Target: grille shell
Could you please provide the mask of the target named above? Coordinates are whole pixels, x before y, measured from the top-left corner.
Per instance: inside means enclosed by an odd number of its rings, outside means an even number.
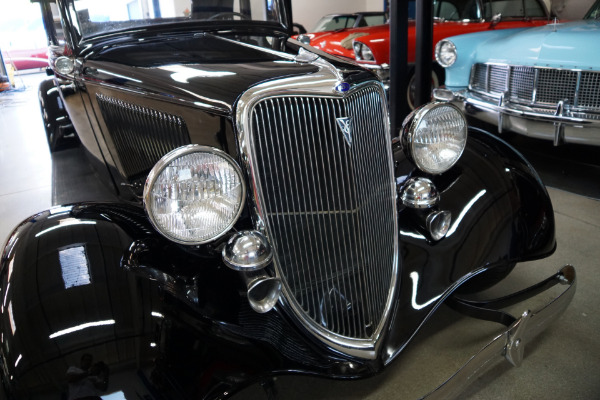
[[[472,68],[469,88],[474,91],[498,98],[504,93],[508,94],[507,100],[517,103],[534,106],[545,107],[556,107],[559,101],[565,100],[573,110],[595,112],[600,111],[600,72],[562,69],[477,63]]]
[[[396,211],[391,149],[384,95],[379,84],[363,85],[345,96],[321,96],[283,95],[267,96],[254,102],[249,113],[250,162],[256,193],[257,208],[275,251],[275,267],[284,284],[285,300],[308,328],[323,340],[348,348],[372,348],[380,335],[389,311],[398,273]],[[350,116],[353,130],[351,142],[344,137],[336,119]]]

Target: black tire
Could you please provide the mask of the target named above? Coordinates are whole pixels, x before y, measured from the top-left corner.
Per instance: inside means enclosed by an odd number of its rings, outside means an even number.
[[[60,116],[64,114],[61,100],[55,85],[53,79],[45,79],[40,85],[38,91],[38,97],[46,135],[47,140],[50,152],[54,152],[60,149],[60,144],[62,136],[62,131],[61,126],[57,121]]]

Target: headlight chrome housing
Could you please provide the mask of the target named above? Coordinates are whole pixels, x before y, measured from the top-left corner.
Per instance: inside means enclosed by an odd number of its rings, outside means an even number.
[[[455,62],[457,58],[457,52],[456,47],[452,41],[445,39],[443,39],[436,44],[435,50],[435,54],[436,60],[442,67],[446,68],[452,66]]]
[[[234,159],[224,152],[212,147],[196,145],[190,145],[173,150],[162,158],[152,169],[146,181],[144,189],[144,206],[152,224],[162,235],[175,242],[190,245],[199,245],[215,240],[230,230],[237,220],[243,208],[246,190],[242,172]]]
[[[450,103],[430,103],[410,113],[403,123],[401,137],[404,150],[408,158],[413,161],[418,168],[424,172],[431,174],[440,174],[451,168],[458,160],[462,154],[466,145],[467,137],[467,123],[463,114],[457,107]]]
[[[373,54],[370,48],[365,44],[360,42],[354,41],[353,46],[354,51],[356,60],[361,61],[375,61],[374,55]]]

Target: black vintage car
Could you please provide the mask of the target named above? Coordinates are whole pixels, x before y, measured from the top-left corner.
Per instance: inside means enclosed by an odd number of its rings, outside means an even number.
[[[397,358],[443,302],[472,316],[505,324],[507,328],[435,395],[447,395],[494,357],[504,357],[518,366],[524,345],[567,306],[574,293],[575,271],[570,265],[534,287],[496,300],[474,302],[463,297],[501,281],[517,262],[545,257],[555,250],[553,210],[545,188],[529,163],[507,144],[483,131],[468,128],[463,116],[452,104],[430,103],[407,117],[399,137],[391,137],[384,87],[369,71],[323,53],[315,53],[290,38],[292,23],[290,0],[220,0],[132,1],[40,0],[50,45],[50,79],[41,85],[40,97],[50,149],[57,152],[65,136],[76,135],[98,173],[119,197],[120,202],[71,204],[40,212],[20,224],[6,240],[0,267],[0,340],[2,395],[12,399],[88,398],[173,399],[225,398],[253,384],[263,383],[271,396],[273,377],[282,374],[305,374],[345,379],[373,376]],[[566,289],[546,308],[514,317],[500,310],[560,282]],[[56,33],[58,20],[64,40]]]

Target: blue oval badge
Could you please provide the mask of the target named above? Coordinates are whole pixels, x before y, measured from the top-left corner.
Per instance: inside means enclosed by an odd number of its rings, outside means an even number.
[[[341,82],[335,86],[335,90],[342,93],[346,92],[350,90],[350,84],[346,82]]]

